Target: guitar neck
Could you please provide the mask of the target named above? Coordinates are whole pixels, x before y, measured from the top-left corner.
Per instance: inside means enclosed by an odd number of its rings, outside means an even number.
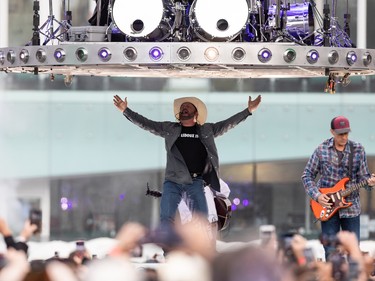
[[[355,184],[354,184],[342,191],[340,193],[342,197],[345,197],[349,195],[355,191],[359,190],[361,188],[366,186],[367,184],[367,180],[365,180],[359,183]]]

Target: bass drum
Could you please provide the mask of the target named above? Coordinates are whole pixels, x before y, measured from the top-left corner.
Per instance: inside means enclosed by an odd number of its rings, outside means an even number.
[[[168,14],[170,10],[170,4],[168,0],[116,0],[113,5],[112,17],[116,26],[121,32],[130,37],[141,39],[148,41],[163,41],[169,36],[170,36],[173,23],[170,23],[171,18]]]
[[[297,40],[309,45],[313,44],[314,40],[313,31],[314,33],[314,19],[311,4],[306,2],[301,3],[290,4],[290,9],[285,12],[285,10],[281,9],[280,14],[281,28],[286,30],[288,34],[295,38]],[[276,14],[277,7],[274,3],[273,5],[269,7],[269,24],[272,28],[276,26]],[[284,29],[283,25],[284,20],[286,20],[286,25]]]
[[[195,0],[191,6],[189,14],[190,25],[197,36],[204,41],[231,41],[235,39],[247,25],[249,16],[249,6],[247,0]]]

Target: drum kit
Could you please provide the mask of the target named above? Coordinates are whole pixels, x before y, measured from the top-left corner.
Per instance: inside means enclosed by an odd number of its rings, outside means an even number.
[[[345,47],[351,47],[351,40],[343,28],[336,33],[345,38],[327,38],[332,35],[325,29],[341,28],[337,21],[330,25],[330,19],[335,20],[335,15],[325,13],[323,19],[317,8],[314,0],[183,0],[97,0],[97,5],[93,16],[89,21],[91,25],[107,26],[111,36],[106,36],[107,41],[140,42],[291,42],[299,45],[332,46],[344,43]],[[66,19],[58,25],[64,27],[66,31],[70,26],[71,21]],[[50,30],[47,40],[52,39],[56,32]],[[47,23],[53,23],[55,19],[51,12]],[[316,22],[324,22],[321,27],[315,26]],[[66,4],[63,0],[64,14],[67,14],[65,10]],[[337,0],[332,0],[334,6]],[[108,19],[104,23],[103,19]],[[50,29],[54,29],[50,24]]]
[[[279,1],[263,0],[192,0],[116,0],[109,3],[109,16],[111,20],[112,30],[117,30],[125,35],[125,41],[149,41],[153,42],[172,41],[193,42],[197,41],[210,42],[225,42],[229,41],[244,42],[283,41],[296,43],[302,45],[312,45],[314,41],[314,5],[309,1],[287,3]]]

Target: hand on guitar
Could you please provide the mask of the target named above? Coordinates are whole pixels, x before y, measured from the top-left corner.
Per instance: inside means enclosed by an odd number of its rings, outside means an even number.
[[[318,203],[323,207],[330,208],[332,205],[332,203],[329,203],[330,197],[325,194],[320,194],[322,195],[319,195],[318,199]]]

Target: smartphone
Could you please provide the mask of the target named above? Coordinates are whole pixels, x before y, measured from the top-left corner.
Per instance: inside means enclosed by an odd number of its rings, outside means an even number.
[[[38,209],[31,209],[29,213],[29,216],[30,224],[34,224],[38,227],[37,228],[34,232],[35,233],[40,233],[42,229],[42,211]]]
[[[261,225],[259,228],[259,236],[261,244],[261,245],[265,245],[268,244],[271,239],[271,238],[275,236],[275,226],[273,225]]]

